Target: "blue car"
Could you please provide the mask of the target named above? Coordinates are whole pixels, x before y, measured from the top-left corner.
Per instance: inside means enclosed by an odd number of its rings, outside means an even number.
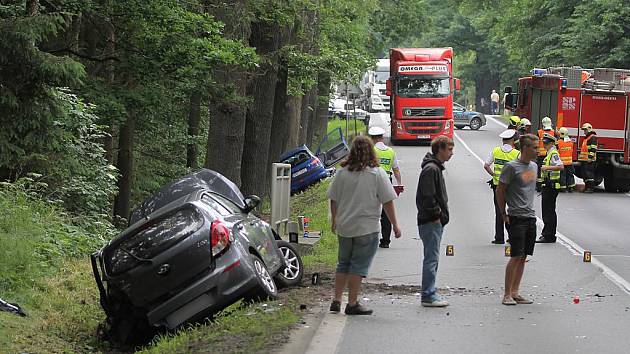
[[[349,153],[349,148],[339,127],[329,133],[320,144],[315,154],[305,145],[290,150],[281,155],[280,162],[291,165],[291,192],[294,193],[301,191],[323,179],[331,175],[334,170],[333,166],[342,159]]]

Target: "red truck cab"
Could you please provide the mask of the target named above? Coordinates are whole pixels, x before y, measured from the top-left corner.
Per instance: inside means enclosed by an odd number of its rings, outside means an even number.
[[[454,126],[453,121],[453,92],[459,89],[459,80],[453,78],[452,67],[453,48],[395,48],[390,50],[390,78],[387,82],[387,94],[392,97],[390,106],[391,128],[391,140],[393,144],[403,141],[429,141],[440,135],[445,135],[452,138]]]

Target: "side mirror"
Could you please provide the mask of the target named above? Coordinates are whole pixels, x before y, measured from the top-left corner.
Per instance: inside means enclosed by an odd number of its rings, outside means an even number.
[[[460,91],[461,89],[461,84],[460,79],[456,79],[458,78],[454,79],[454,85],[455,91]]]
[[[386,94],[387,96],[391,96],[391,94],[392,84],[390,79],[387,79],[386,82]]]
[[[251,211],[257,207],[261,202],[261,200],[258,196],[254,195],[248,195],[250,196],[246,196],[244,200],[245,204],[245,212],[249,213]]]

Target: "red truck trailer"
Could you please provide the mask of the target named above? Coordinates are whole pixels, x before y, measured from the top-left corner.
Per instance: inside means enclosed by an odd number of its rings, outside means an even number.
[[[453,78],[453,69],[452,65],[453,49],[449,48],[395,48],[390,50],[390,77],[386,83],[386,94],[391,97],[390,111],[391,123],[391,140],[393,144],[404,141],[429,141],[440,134],[453,138],[453,92],[459,89],[459,80]]]
[[[550,117],[555,127],[566,127],[574,144],[574,154],[573,158],[577,176],[581,178],[580,164],[577,159],[584,134],[580,127],[585,123],[590,123],[597,134],[598,142],[596,177],[596,185],[604,181],[604,186],[607,191],[629,192],[630,188],[630,83],[630,71],[618,69],[599,69],[587,70],[580,68],[550,68],[532,70],[532,75],[519,79],[517,92],[511,93],[511,89],[507,88],[506,108],[511,109],[522,118],[528,118],[532,123],[532,133],[539,129],[541,119],[546,116]]]

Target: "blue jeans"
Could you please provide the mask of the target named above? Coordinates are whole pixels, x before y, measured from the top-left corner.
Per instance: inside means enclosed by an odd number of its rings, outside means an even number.
[[[438,267],[441,238],[442,240],[443,226],[439,223],[434,223],[433,222],[418,225],[420,237],[423,243],[424,252],[422,274],[422,301],[435,301],[440,299],[436,293],[437,289],[435,285]]]

